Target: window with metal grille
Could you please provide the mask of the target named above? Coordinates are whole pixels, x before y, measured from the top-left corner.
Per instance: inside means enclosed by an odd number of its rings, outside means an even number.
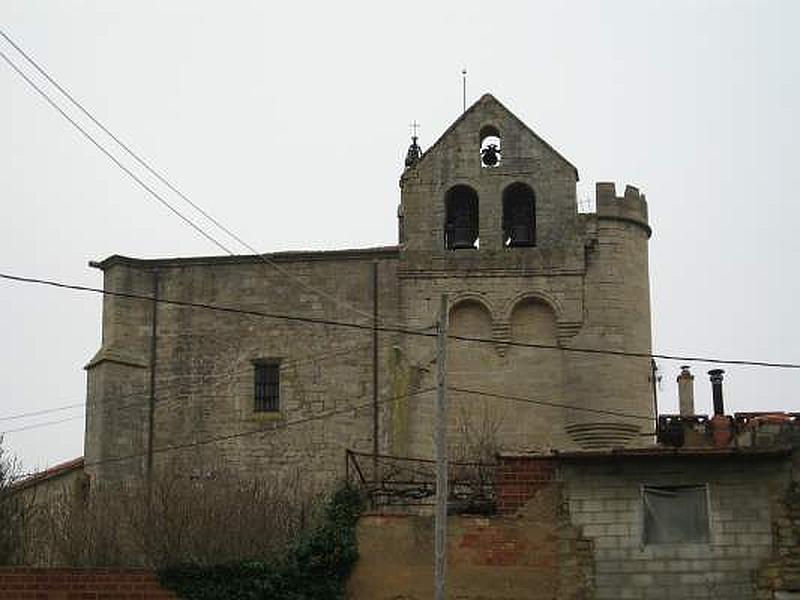
[[[644,486],[642,490],[644,517],[643,540],[645,544],[687,543],[707,543],[709,539],[708,489],[706,485],[693,485],[691,486]]]
[[[258,412],[271,411],[278,411],[280,406],[280,365],[276,362],[256,362],[254,365],[254,410]]]

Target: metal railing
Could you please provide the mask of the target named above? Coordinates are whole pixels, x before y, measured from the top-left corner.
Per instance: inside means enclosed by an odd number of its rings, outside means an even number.
[[[373,508],[388,507],[434,506],[436,491],[436,460],[364,453],[346,450],[346,474],[348,481],[361,488]],[[495,479],[497,463],[450,462],[448,472],[448,511],[466,514],[490,514],[496,511],[496,492]]]

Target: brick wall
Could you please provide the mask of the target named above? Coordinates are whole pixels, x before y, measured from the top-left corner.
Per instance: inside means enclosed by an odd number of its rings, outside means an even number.
[[[499,514],[509,515],[513,514],[520,509],[542,488],[555,482],[556,476],[557,463],[555,459],[534,459],[523,457],[503,457],[500,461],[496,473],[496,484],[497,506]]]
[[[43,569],[21,568],[0,568],[0,600],[23,600],[27,599],[48,600],[177,600],[178,596],[160,586],[155,574],[150,570],[128,569]]]
[[[451,516],[448,520],[448,556],[447,581],[448,597],[470,600],[583,600],[592,598],[592,543],[581,536],[579,529],[570,524],[562,485],[554,480],[555,462],[510,459],[501,466],[498,481],[500,514],[491,517]],[[421,600],[433,597],[434,517],[417,515],[375,515],[362,517],[358,529],[360,558],[349,584],[349,597],[353,600]]]

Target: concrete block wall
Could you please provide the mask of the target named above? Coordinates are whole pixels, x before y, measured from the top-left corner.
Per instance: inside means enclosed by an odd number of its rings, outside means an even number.
[[[776,490],[787,485],[789,474],[787,463],[779,458],[750,459],[739,457],[734,459],[690,457],[682,460],[652,459],[571,463],[563,462],[562,471],[572,523],[581,527],[582,535],[594,542],[596,596],[597,600],[716,598],[730,600],[751,600],[756,598],[756,572],[771,555],[773,548],[772,519],[772,497]],[[645,545],[643,537],[643,513],[641,487],[645,485],[708,485],[709,495],[710,543]]]

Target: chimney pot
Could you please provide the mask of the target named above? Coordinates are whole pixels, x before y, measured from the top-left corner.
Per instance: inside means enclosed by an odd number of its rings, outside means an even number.
[[[695,412],[694,403],[694,377],[691,373],[688,366],[682,366],[680,374],[677,378],[679,399],[679,409],[680,415],[685,417],[694,416]]]
[[[724,370],[720,369],[713,369],[708,372],[712,386],[713,401],[714,409],[714,415],[725,415],[723,397],[723,392],[722,387]]]

